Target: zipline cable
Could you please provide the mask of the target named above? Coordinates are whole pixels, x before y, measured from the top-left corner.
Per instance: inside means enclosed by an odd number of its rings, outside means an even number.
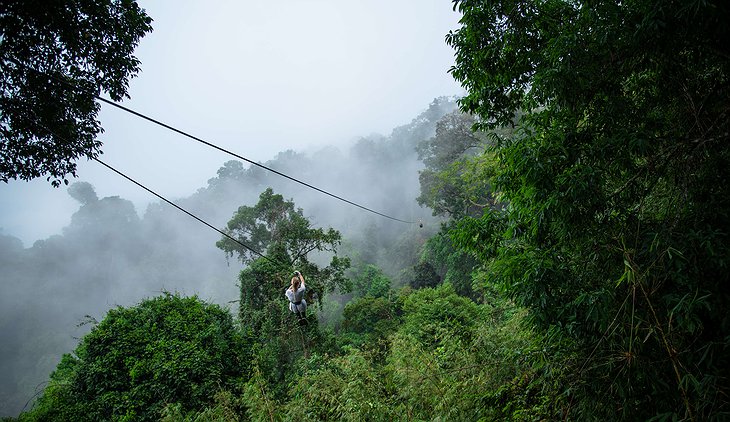
[[[291,264],[285,264],[272,259],[212,225],[204,220],[188,211],[176,204],[120,171],[104,162],[97,157],[93,157],[92,159],[117,174],[138,186],[201,223],[241,246],[252,253],[259,256],[282,269],[290,270]],[[65,139],[39,121],[39,119],[35,112],[31,111],[37,124],[46,130],[51,134],[57,137],[63,141]],[[24,409],[28,404],[39,393],[37,393],[25,404]],[[281,326],[277,331],[282,332]]]
[[[114,101],[106,99],[95,93],[87,91],[83,88],[64,78],[38,70],[14,60],[10,60],[17,65],[54,79],[75,89],[79,89],[88,93],[98,100],[169,130],[230,155],[251,164],[266,170],[319,192],[364,210],[392,220],[408,224],[415,224],[418,222],[404,220],[388,215],[359,204],[286,174],[254,161],[181,130],[141,113],[127,107],[121,105]]]
[[[170,205],[201,223],[214,230],[252,253],[261,257],[279,267],[289,269],[291,265],[287,265],[272,259],[242,242],[207,222],[201,218],[195,215],[176,204],[120,171],[99,159],[98,157],[92,157],[93,160],[138,186]],[[40,122],[40,118],[31,111],[37,124],[53,135],[64,141],[64,138]]]
[[[150,193],[172,206],[198,221],[248,250],[282,269],[290,270],[291,266],[272,259],[231,236],[188,211],[147,187],[118,170],[95,157],[92,159],[102,165]],[[282,326],[275,331],[282,332],[283,330]],[[232,301],[228,303],[240,302],[241,301]]]
[[[101,101],[141,118],[196,141],[205,145],[223,152],[249,163],[274,173],[278,175],[344,202],[383,217],[400,222],[409,224],[413,224],[416,222],[399,219],[377,211],[364,206],[322,189],[303,181],[283,173],[264,165],[244,157],[231,151],[211,143],[174,127],[110,100],[95,95],[95,98]]]
[[[203,224],[212,229],[241,246],[252,253],[261,257],[278,266],[284,267],[288,267],[281,263],[276,261],[261,253],[221,230],[195,215],[157,193],[118,170],[97,158],[93,158],[93,160],[106,167],[129,181],[133,183],[167,203]]]

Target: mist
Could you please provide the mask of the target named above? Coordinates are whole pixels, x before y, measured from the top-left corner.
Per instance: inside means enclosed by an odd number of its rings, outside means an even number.
[[[129,97],[123,105],[261,163],[288,149],[312,152],[333,144],[345,152],[353,138],[373,132],[386,134],[419,113],[435,96],[460,94],[463,90],[447,71],[453,64],[454,51],[444,42],[444,36],[458,25],[459,14],[448,1],[428,0],[341,2],[322,0],[303,2],[287,0],[276,4],[253,2],[155,2],[144,0],[138,2],[153,19],[153,31],[142,39],[134,54],[141,62],[141,72],[129,82]],[[98,137],[104,143],[102,160],[172,199],[187,197],[193,188],[202,186],[229,157],[104,103],[98,116],[105,132]],[[18,181],[0,185],[0,234],[18,236],[26,246],[54,234],[67,224],[77,205],[63,190],[50,188],[44,177],[27,183]],[[77,161],[80,180],[91,182],[100,197],[118,195],[133,202],[141,215],[151,201],[148,193],[123,180],[98,163],[82,159]],[[58,212],[44,212],[49,206]]]
[[[130,200],[117,196],[100,197],[90,182],[76,182],[65,192],[76,205],[76,210],[62,232],[25,247],[19,238],[0,234],[0,264],[3,269],[3,293],[0,305],[0,374],[0,415],[17,415],[45,385],[46,380],[64,353],[70,353],[83,335],[113,307],[131,305],[166,291],[198,296],[206,300],[233,308],[238,297],[237,275],[243,267],[214,246],[221,235],[162,201],[154,201],[141,213]],[[268,187],[294,202],[315,227],[334,227],[344,235],[340,253],[351,257],[354,267],[366,264],[377,264],[398,284],[404,284],[404,270],[416,264],[418,247],[439,228],[429,210],[419,207],[415,200],[419,192],[418,172],[422,167],[414,150],[417,144],[433,136],[436,121],[456,108],[453,98],[436,99],[410,122],[396,128],[388,135],[373,134],[356,139],[341,147],[330,146],[304,151],[285,150],[263,164],[271,168],[384,214],[415,223],[403,223],[371,213],[281,177],[264,169],[234,160],[224,162],[207,183],[188,196],[173,202],[216,227],[223,228],[240,205],[255,205],[261,192]]]

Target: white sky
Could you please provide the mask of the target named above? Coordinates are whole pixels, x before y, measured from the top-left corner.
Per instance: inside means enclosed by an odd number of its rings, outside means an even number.
[[[153,32],[143,38],[135,54],[141,61],[142,71],[131,81],[127,106],[255,161],[271,160],[277,152],[289,149],[304,151],[321,145],[347,145],[355,138],[376,132],[386,135],[395,127],[409,122],[437,96],[458,94],[463,91],[447,72],[453,62],[453,50],[443,42],[447,32],[458,27],[458,16],[449,0],[280,0],[276,2],[254,1],[138,1],[153,19]],[[204,185],[230,157],[105,104],[99,117],[105,130],[102,160],[170,199],[188,196]],[[60,232],[79,205],[67,195],[66,188],[54,189],[44,178],[30,182],[16,181],[0,185],[0,233],[19,237],[27,247],[37,240]],[[86,181],[94,185],[99,197],[118,195],[134,202],[140,215],[156,198],[95,162],[80,161],[77,181]]]

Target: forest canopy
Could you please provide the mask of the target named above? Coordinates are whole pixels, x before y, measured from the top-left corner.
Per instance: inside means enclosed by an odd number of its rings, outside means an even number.
[[[430,208],[433,218],[407,226],[333,211],[334,206],[302,194],[258,169],[228,161],[198,194],[179,202],[213,213],[228,235],[255,248],[257,255],[230,238],[207,239],[236,261],[228,282],[238,287],[237,315],[201,300],[168,294],[109,312],[58,365],[42,395],[19,420],[64,419],[53,412],[136,419],[191,420],[621,420],[727,420],[730,415],[730,321],[727,265],[730,254],[729,152],[730,56],[727,43],[730,6],[723,2],[655,1],[613,2],[456,0],[453,5],[462,15],[459,28],[445,36],[457,55],[451,72],[467,91],[456,110],[451,100],[439,98],[409,124],[395,129],[389,137],[360,139],[350,150],[357,167],[330,149],[313,158],[286,151],[272,161],[279,168],[331,171],[326,177],[367,189],[374,186],[379,209],[404,211],[417,202]],[[123,199],[97,198],[90,186],[76,184],[70,192],[83,205],[64,236],[32,248],[40,256],[94,224],[102,211],[122,229],[104,232],[137,246],[142,222],[156,228],[155,235],[168,240],[180,235],[160,204],[138,220]],[[308,283],[306,324],[297,321],[284,294],[292,270],[301,270]],[[181,278],[195,266],[169,252],[169,242],[127,255],[138,266],[150,255],[164,257],[169,273]],[[13,239],[0,238],[11,270],[27,256]],[[86,242],[90,251],[105,244]]]

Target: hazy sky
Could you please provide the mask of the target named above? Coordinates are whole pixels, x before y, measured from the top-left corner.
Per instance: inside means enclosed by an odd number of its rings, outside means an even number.
[[[136,52],[143,69],[130,85],[130,97],[123,104],[256,161],[266,161],[282,150],[310,151],[322,145],[348,145],[355,138],[375,132],[387,135],[394,127],[409,122],[437,96],[458,94],[462,91],[447,72],[453,61],[453,51],[444,43],[445,34],[458,26],[458,16],[449,0],[283,0],[276,2],[248,1],[138,1],[153,19],[154,32],[143,38]],[[187,196],[206,184],[223,162],[233,158],[153,125],[105,104],[99,117],[105,130],[102,160],[171,199]],[[54,189],[43,179],[28,182],[0,183],[0,233],[18,237],[29,247],[35,241],[60,232],[78,206],[64,188]],[[95,162],[79,161],[79,178],[71,181],[86,181],[95,186],[99,197],[119,195],[134,202],[140,215],[156,198]]]

